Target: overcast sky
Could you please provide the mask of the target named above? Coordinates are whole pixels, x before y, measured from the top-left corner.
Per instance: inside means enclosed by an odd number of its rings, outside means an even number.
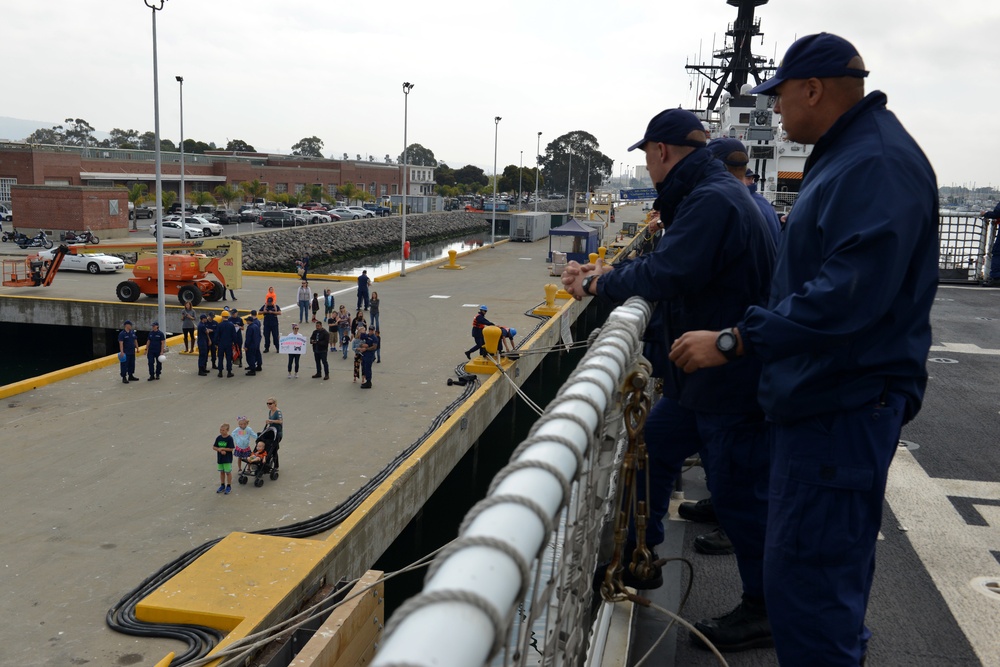
[[[286,152],[302,137],[319,136],[326,155],[400,155],[403,146],[404,80],[416,84],[409,96],[408,141],[424,145],[454,168],[471,162],[492,173],[495,116],[500,116],[497,166],[532,162],[539,130],[542,145],[573,129],[591,132],[620,173],[621,166],[641,163],[641,154],[625,150],[641,137],[648,119],[663,108],[694,105],[686,61],[706,60],[737,12],[723,0],[530,0],[489,2],[370,0],[364,3],[323,0],[169,0],[157,15],[161,135],[176,141],[180,136],[177,74],[184,77],[185,137],[225,146],[229,139],[243,139],[261,151]],[[1000,29],[1000,2],[988,0],[773,0],[756,10],[765,36],[753,48],[762,55],[781,55],[795,37],[821,31],[838,33],[855,43],[871,72],[867,86],[887,93],[890,106],[928,154],[941,184],[1000,184],[1000,166],[991,159],[1000,153],[1000,91],[996,45]],[[151,11],[139,0],[1,0],[3,23],[0,53],[5,64],[0,116],[61,123],[66,117],[83,118],[97,129],[153,130]]]

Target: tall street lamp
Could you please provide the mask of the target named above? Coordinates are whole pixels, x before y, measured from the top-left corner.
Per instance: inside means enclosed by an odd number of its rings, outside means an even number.
[[[522,196],[522,190],[523,168],[523,150],[520,151],[519,166],[519,187],[518,206],[518,210],[521,210]]]
[[[156,13],[163,9],[166,0],[144,0],[144,4],[152,10],[152,33],[154,116],[155,191],[156,203],[156,227],[158,284],[157,288],[158,308],[158,321],[166,324],[165,307],[163,238],[162,215],[162,183],[158,91],[157,41],[156,34]]]
[[[492,220],[491,243],[491,247],[495,249],[495,236],[496,218],[497,198],[498,194],[497,185],[497,156],[498,134],[498,128],[499,122],[503,119],[499,116],[495,116],[495,140],[494,163],[493,169],[494,173],[493,201],[492,206]]]
[[[184,147],[183,114],[183,82],[184,80],[182,76],[176,76],[175,78],[179,84],[180,100],[180,175],[179,198],[181,206],[181,216],[182,220],[186,216],[185,193]]]
[[[536,145],[536,171],[535,186],[534,199],[535,197],[534,212],[538,213],[539,185],[539,175],[541,158],[540,153],[540,138],[543,132],[539,131],[537,134]]]
[[[567,188],[567,214],[569,214],[571,210],[571,193],[572,171],[572,146],[570,146],[568,151],[569,153],[568,169]]]
[[[402,235],[401,258],[401,267],[400,276],[406,276],[405,268],[406,224],[407,192],[407,146],[408,96],[415,84],[407,82],[402,83],[404,95],[404,147],[403,158],[402,191],[401,205],[402,213]]]

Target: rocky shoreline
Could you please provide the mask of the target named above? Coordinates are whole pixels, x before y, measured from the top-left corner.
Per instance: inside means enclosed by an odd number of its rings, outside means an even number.
[[[296,260],[306,255],[310,256],[310,265],[316,267],[399,249],[401,237],[401,217],[395,216],[384,218],[373,218],[286,229],[272,229],[230,238],[239,238],[243,243],[243,269],[248,270],[294,272]],[[491,220],[488,214],[454,211],[407,215],[406,238],[414,245],[453,238],[465,233],[478,233],[491,230]],[[540,202],[539,210],[565,211],[565,201]],[[510,214],[497,214],[506,217]]]
[[[238,236],[243,244],[243,270],[294,272],[296,260],[308,255],[312,266],[320,266],[366,256],[399,248],[401,239],[401,217],[367,219],[285,229],[274,229]],[[407,215],[406,238],[413,244],[452,238],[463,233],[489,230],[489,224],[478,215],[460,212]]]

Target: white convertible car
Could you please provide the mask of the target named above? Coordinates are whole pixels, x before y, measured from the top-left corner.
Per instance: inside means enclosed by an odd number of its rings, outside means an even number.
[[[124,268],[124,262],[121,258],[101,253],[94,254],[69,254],[65,255],[59,269],[66,270],[86,271],[92,274],[98,274],[104,272],[115,272]],[[42,260],[51,261],[54,255],[55,249],[39,251],[39,255]]]

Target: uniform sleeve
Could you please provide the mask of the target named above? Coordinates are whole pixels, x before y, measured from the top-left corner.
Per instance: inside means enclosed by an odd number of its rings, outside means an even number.
[[[856,166],[829,184],[817,216],[820,244],[820,263],[816,276],[800,285],[789,286],[790,293],[768,309],[751,307],[740,329],[750,340],[750,347],[765,361],[847,345],[887,313],[906,275],[911,256],[925,231],[920,227],[926,215],[926,194],[920,190],[908,167],[873,158]],[[784,261],[795,262],[796,257],[786,257]]]
[[[671,224],[664,231],[654,250],[600,277],[597,283],[598,294],[615,302],[621,302],[632,296],[639,296],[650,301],[659,301],[698,291],[720,271],[720,264],[732,261],[727,244],[728,236],[726,232],[738,214],[737,210],[723,201],[721,196],[693,195],[688,197]]]

